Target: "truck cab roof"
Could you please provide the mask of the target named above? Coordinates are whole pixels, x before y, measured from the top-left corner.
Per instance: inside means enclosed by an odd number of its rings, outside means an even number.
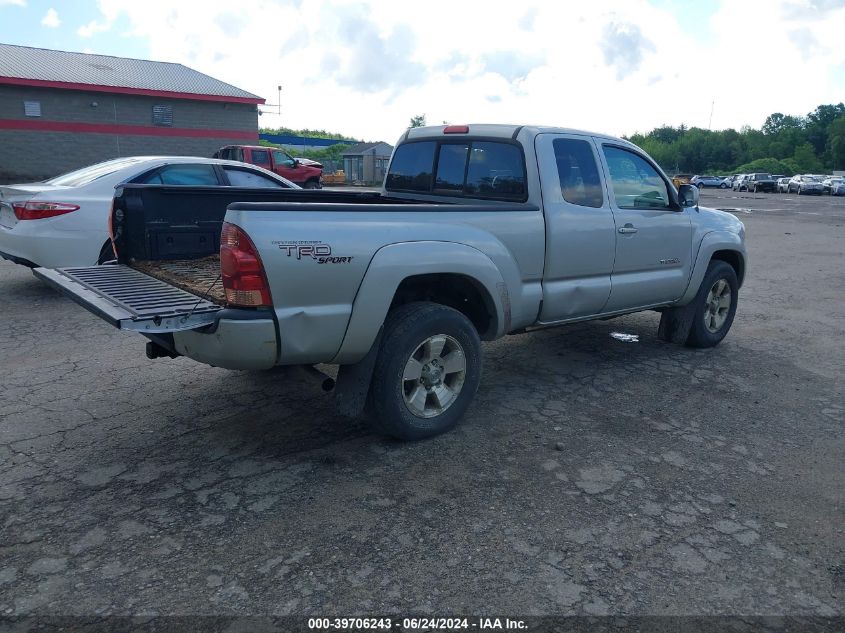
[[[633,145],[628,141],[621,138],[579,129],[551,126],[522,125],[510,124],[493,124],[475,123],[477,124],[427,126],[407,129],[402,141],[453,135],[458,138],[462,136],[482,137],[512,139],[516,140],[524,134],[535,136],[539,134],[566,134],[590,136],[626,145]],[[464,128],[468,131],[446,131],[450,129]]]

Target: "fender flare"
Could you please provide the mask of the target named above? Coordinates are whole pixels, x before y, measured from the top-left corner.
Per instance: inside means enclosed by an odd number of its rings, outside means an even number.
[[[477,284],[487,294],[494,322],[492,338],[497,338],[509,330],[511,318],[509,294],[501,272],[490,258],[480,250],[462,243],[441,241],[398,242],[384,246],[376,252],[370,263],[353,302],[351,316],[339,352],[330,362],[334,364],[348,364],[358,362],[368,353],[386,317],[396,291],[403,280],[412,276],[441,273],[464,275]]]
[[[742,274],[738,274],[740,285],[747,274],[747,256],[745,246],[739,234],[727,231],[713,231],[706,234],[701,241],[688,285],[683,295],[675,305],[686,305],[694,299],[707,270],[708,265],[714,254],[719,251],[735,251],[741,259],[743,269]]]

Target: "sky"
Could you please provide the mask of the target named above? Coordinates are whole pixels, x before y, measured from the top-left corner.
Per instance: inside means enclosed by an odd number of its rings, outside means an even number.
[[[845,0],[594,0],[590,2],[514,0],[252,0],[238,3],[231,0],[0,0],[0,42],[182,63],[267,99],[259,126],[323,129],[370,141],[395,142],[414,115],[425,114],[428,123],[507,123],[563,126],[619,135],[646,132],[662,124],[723,128],[759,127],[773,111],[803,116],[818,105],[845,101]],[[281,84],[281,115],[276,107]]]

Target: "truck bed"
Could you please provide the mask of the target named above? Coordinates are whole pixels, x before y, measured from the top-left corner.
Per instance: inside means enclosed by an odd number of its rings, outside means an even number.
[[[225,303],[225,295],[221,278],[219,253],[199,259],[151,260],[135,260],[129,265],[134,269],[186,291],[221,305]]]

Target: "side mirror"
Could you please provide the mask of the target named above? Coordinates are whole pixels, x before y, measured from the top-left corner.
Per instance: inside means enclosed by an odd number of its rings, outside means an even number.
[[[293,167],[296,168],[300,166],[300,161],[297,159],[293,159]]]
[[[700,193],[698,187],[688,184],[681,184],[678,189],[678,195],[681,206],[685,208],[693,207],[697,207],[699,203],[699,197]]]

